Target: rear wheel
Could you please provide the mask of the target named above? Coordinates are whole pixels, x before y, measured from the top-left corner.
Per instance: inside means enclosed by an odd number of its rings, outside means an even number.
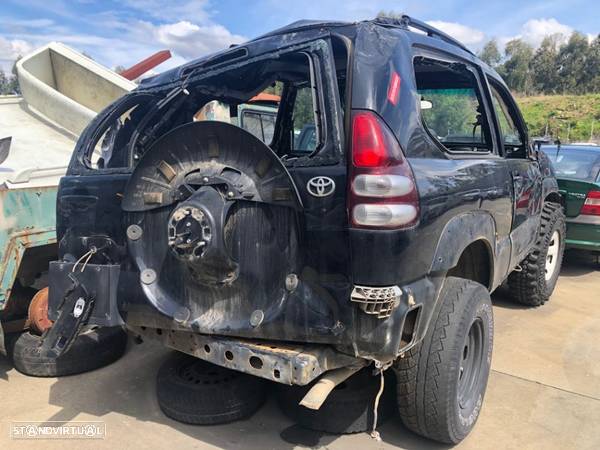
[[[218,366],[185,354],[177,354],[165,362],[159,371],[157,379],[157,396],[159,405],[164,414],[173,419],[184,423],[202,425],[210,425],[227,423],[249,417],[263,404],[266,394],[266,383],[262,379]]]
[[[394,367],[397,379],[397,398],[400,415],[405,426],[416,433],[437,441],[454,444],[465,438],[474,426],[480,413],[489,375],[493,342],[493,317],[489,293],[485,287],[472,281],[448,276],[442,290],[439,302],[427,332],[422,342],[395,362]]]
[[[508,280],[511,296],[516,302],[529,306],[539,306],[548,301],[555,287],[561,268],[565,245],[566,226],[564,214],[560,205],[556,203],[546,202],[543,207],[540,228],[536,243],[532,250],[521,264],[521,270],[511,273]]]
[[[16,339],[12,353],[13,362],[16,369],[26,375],[38,377],[56,377],[76,374],[90,371],[107,365],[117,360],[124,354],[127,344],[127,333],[121,327],[99,328],[78,335],[69,350],[57,358],[42,356],[41,347],[43,338],[30,332],[24,332]]]

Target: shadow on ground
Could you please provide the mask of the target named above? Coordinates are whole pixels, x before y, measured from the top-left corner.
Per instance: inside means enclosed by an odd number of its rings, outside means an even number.
[[[600,255],[591,252],[571,249],[566,251],[565,254],[560,274],[560,277],[579,277],[593,272],[600,271]],[[513,301],[511,298],[508,286],[504,284],[495,291],[492,295],[492,301],[494,306],[509,309],[522,310],[531,309],[532,307],[519,304]]]
[[[12,365],[9,359],[5,356],[0,354],[0,383],[8,382],[8,378],[7,373],[8,371],[12,370]]]
[[[560,276],[563,277],[576,277],[600,270],[600,254],[581,250],[570,249],[566,251],[564,256],[563,265]]]
[[[222,448],[267,448],[290,449],[298,447],[327,447],[340,437],[306,430],[294,424],[281,413],[275,401],[272,389],[266,404],[250,419],[225,425],[211,426],[192,426],[173,421],[162,414],[156,401],[155,388],[155,376],[162,362],[171,355],[169,351],[152,342],[137,346],[133,344],[124,358],[109,366],[90,373],[56,379],[50,390],[49,403],[62,408],[46,420],[66,422],[73,420],[81,413],[89,414],[100,418],[113,412],[131,417],[139,421],[166,425],[197,440]],[[399,417],[394,417],[378,428],[384,443],[408,449],[441,449],[448,448],[419,437],[407,430],[401,425]],[[6,360],[0,360],[0,372],[10,366]],[[365,435],[365,443],[372,439]]]

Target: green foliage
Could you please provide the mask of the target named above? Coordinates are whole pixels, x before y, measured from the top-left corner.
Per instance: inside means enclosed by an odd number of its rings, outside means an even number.
[[[530,45],[519,39],[513,39],[506,44],[505,51],[505,61],[499,71],[503,76],[507,84],[515,91],[527,94],[531,92],[532,84],[532,74],[531,65],[534,55],[534,49]]]
[[[313,104],[311,92],[311,88],[307,86],[298,89],[293,111],[293,116],[294,128],[297,130],[301,130],[304,125],[315,123],[314,119]]]
[[[451,89],[443,90],[437,89],[435,90],[423,90],[419,91],[423,100],[430,101],[434,107],[422,110],[423,117],[430,131],[440,137],[463,137],[462,141],[472,141],[475,136],[477,142],[481,140],[480,128],[477,128],[473,137],[474,125],[477,121],[477,112],[478,101],[473,89]]]
[[[564,141],[590,141],[600,142],[600,94],[587,94],[585,95],[561,95],[517,97],[517,102],[528,126],[530,136],[541,136],[546,134]]]
[[[574,32],[569,39],[568,43],[560,48],[557,58],[557,68],[558,70],[560,91],[564,93],[572,93],[581,94],[587,92],[587,82],[590,74],[585,73],[586,64],[588,57],[589,45],[586,36],[576,32]],[[597,72],[600,68],[590,68]]]
[[[480,58],[498,71],[512,91],[526,95],[549,94],[583,94],[600,92],[600,35],[590,43],[585,35],[574,31],[565,43],[565,36],[560,34],[546,36],[539,47],[535,49],[520,39],[513,39],[507,43],[503,55],[499,52],[497,42],[493,39],[486,43],[479,54]]]
[[[497,67],[501,60],[502,56],[499,50],[496,40],[492,39],[485,44],[481,51],[478,55],[480,59],[492,67]]]
[[[22,59],[20,55],[13,64],[10,75],[5,74],[3,70],[0,69],[0,95],[15,94],[20,94],[20,88],[18,82],[16,67],[16,64],[19,59]]]
[[[556,67],[556,63],[559,51],[561,34],[555,34],[550,36],[545,37],[535,54],[531,63],[533,79],[533,90],[536,92],[555,93],[559,90],[560,80]]]
[[[0,70],[0,95],[15,94],[21,93],[19,88],[18,83],[16,76],[12,75],[8,76],[3,72],[5,71]]]

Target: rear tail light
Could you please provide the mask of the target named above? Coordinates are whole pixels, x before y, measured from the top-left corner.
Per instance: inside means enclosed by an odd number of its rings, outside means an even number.
[[[354,111],[352,119],[352,151],[349,186],[348,208],[352,226],[360,228],[388,228],[398,229],[411,227],[418,221],[419,207],[415,180],[411,169],[395,137],[381,118],[371,111]]]
[[[600,216],[600,191],[589,191],[586,198],[584,203],[580,211],[580,214],[585,215],[589,215]]]

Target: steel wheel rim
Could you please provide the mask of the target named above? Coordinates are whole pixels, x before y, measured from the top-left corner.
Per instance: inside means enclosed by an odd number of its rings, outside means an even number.
[[[236,377],[236,373],[232,371],[227,371],[217,367],[208,367],[200,361],[187,361],[179,367],[177,371],[177,374],[179,378],[188,384],[195,385],[203,384],[206,385],[214,385],[226,383]]]
[[[560,234],[558,230],[553,232],[551,237],[546,256],[545,269],[545,280],[548,281],[552,278],[556,270],[560,248]]]
[[[463,346],[459,366],[458,389],[458,403],[460,408],[466,410],[471,410],[475,406],[477,399],[477,389],[480,384],[484,362],[484,330],[482,318],[476,318],[471,325]]]

